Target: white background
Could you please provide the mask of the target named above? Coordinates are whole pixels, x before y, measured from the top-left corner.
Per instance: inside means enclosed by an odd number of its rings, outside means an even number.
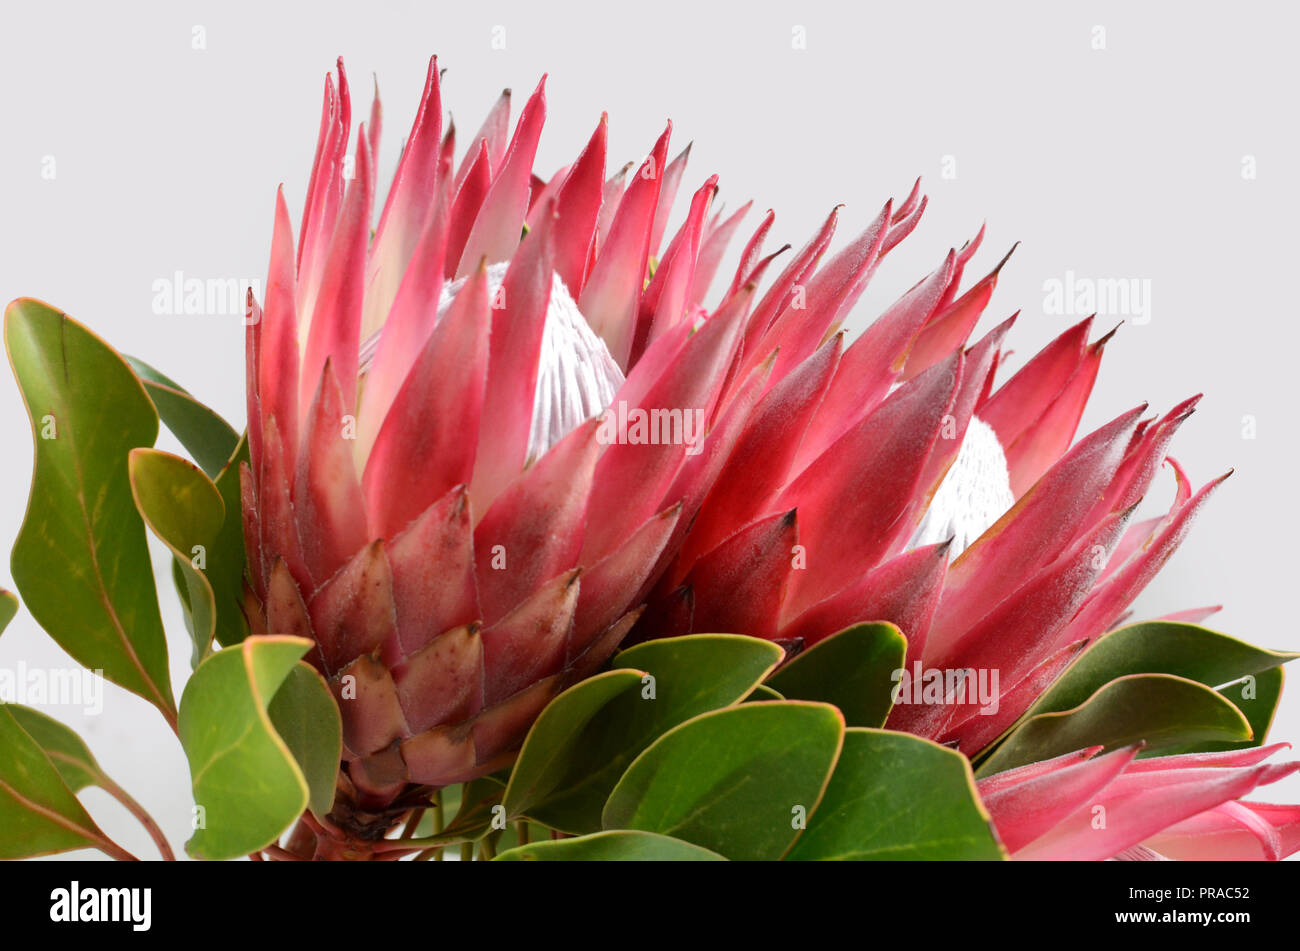
[[[315,140],[323,75],[341,52],[354,82],[354,118],[364,117],[376,72],[386,108],[380,175],[391,175],[433,52],[447,70],[443,94],[466,143],[502,86],[514,87],[516,110],[545,71],[550,114],[537,165],[548,173],[576,156],[604,109],[611,114],[611,167],[642,157],[671,116],[676,150],[696,142],[677,211],[710,172],[721,174],[721,200],[777,210],[773,241],[801,244],[835,203],[846,202],[840,241],[922,174],[932,203],[918,231],[893,253],[849,323],[856,330],[988,219],[988,241],[969,273],[976,278],[1020,239],[981,330],[1020,308],[1012,342],[1015,367],[1077,317],[1044,315],[1044,281],[1065,276],[1150,280],[1151,322],[1123,327],[1109,348],[1084,427],[1092,428],[1144,399],[1161,411],[1195,391],[1207,394],[1173,448],[1197,484],[1236,468],[1180,552],[1137,604],[1143,617],[1214,602],[1226,605],[1212,625],[1264,646],[1294,649],[1295,544],[1295,290],[1297,175],[1295,8],[1285,4],[1101,3],[668,3],[157,3],[5,5],[0,25],[0,299],[36,295],[69,312],[125,351],[147,359],[242,426],[243,334],[237,317],[154,315],[152,283],[178,270],[197,278],[264,278],[275,187],[284,181],[296,223]],[[157,816],[179,849],[189,831],[188,773],[177,743],[146,703],[109,686],[104,715],[87,719],[76,708],[50,711],[79,729],[108,770]],[[7,551],[21,523],[30,472],[31,434],[10,375],[0,375],[0,542]],[[25,614],[0,639],[0,666],[69,664]],[[133,852],[152,854],[146,839],[114,803],[89,790],[90,809]],[[188,668],[188,643],[166,575],[161,583],[178,690]],[[1300,691],[1286,697],[1272,736],[1300,738]],[[1174,486],[1166,472],[1153,488],[1150,509],[1167,507]],[[1300,798],[1300,775],[1266,791],[1275,800]],[[492,50],[493,27],[505,27],[505,50]],[[1244,157],[1254,156],[1258,178],[1243,178]],[[1245,416],[1255,417],[1257,438],[1242,438]],[[955,160],[956,178],[940,177],[945,155]],[[804,28],[807,49],[792,49],[796,27]],[[55,179],[41,178],[47,155],[55,159]],[[195,27],[203,28],[207,48],[193,49]]]

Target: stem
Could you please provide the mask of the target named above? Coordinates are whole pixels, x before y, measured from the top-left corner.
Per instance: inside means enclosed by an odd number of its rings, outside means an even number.
[[[166,838],[152,816],[126,791],[105,775],[101,774],[97,777],[98,784],[111,796],[124,806],[144,827],[165,861],[176,861],[175,856]]]
[[[109,839],[104,838],[97,847],[109,857],[119,861],[128,861],[137,862],[140,860],[116,843]]]
[[[436,837],[401,839],[403,838],[382,839],[370,844],[370,851],[375,854],[379,854],[397,851],[417,851],[427,849],[442,848],[455,843],[450,843]],[[467,844],[472,846],[472,842]]]
[[[526,820],[518,820],[516,823],[516,833],[519,845],[527,845],[530,841],[530,832],[528,824]]]
[[[399,837],[400,840],[408,840],[412,838],[423,818],[426,810],[423,806],[412,810],[409,816],[405,826]]]
[[[308,810],[301,815],[301,820],[315,832],[318,837],[328,837],[342,840],[346,838],[341,829],[326,817],[318,818]]]
[[[472,861],[473,859],[474,846],[473,842],[465,842],[460,847],[460,861],[465,862]]]
[[[479,859],[483,861],[489,861],[495,857],[495,849],[490,834],[479,841]]]
[[[435,810],[434,821],[434,835],[440,835],[446,827],[446,817],[443,788],[439,787],[434,793],[433,806]],[[443,861],[444,847],[436,847],[433,851],[432,860],[439,862]]]

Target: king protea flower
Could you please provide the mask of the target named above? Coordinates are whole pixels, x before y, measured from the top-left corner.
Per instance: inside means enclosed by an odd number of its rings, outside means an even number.
[[[1107,631],[1178,545],[1219,479],[1193,493],[1181,470],[1167,516],[1131,522],[1194,398],[1150,419],[1139,406],[1072,444],[1109,335],[1093,340],[1090,320],[1071,327],[996,390],[993,377],[1014,315],[971,344],[1002,264],[963,290],[963,274],[982,243],[982,229],[850,342],[839,328],[885,257],[916,227],[927,204],[917,185],[899,205],[889,201],[840,251],[827,257],[839,209],[798,252],[763,250],[775,216],[769,210],[744,244],[734,275],[714,280],[749,204],[726,216],[713,209],[716,177],[697,189],[675,234],[666,227],[690,149],[669,161],[670,123],[638,169],[607,176],[605,116],[573,163],[543,178],[532,168],[547,107],[542,80],[509,135],[507,91],[455,165],[455,130],[443,124],[436,60],[373,234],[381,112],[377,97],[347,165],[352,114],[345,71],[326,79],[321,129],[296,247],[284,194],[278,195],[264,310],[251,319],[247,342],[250,464],[242,476],[253,629],[314,637],[314,660],[340,696],[346,758],[334,819],[351,831],[374,836],[406,808],[405,792],[471,780],[508,763],[537,713],[566,686],[598,669],[621,642],[696,632],[734,632],[775,640],[792,653],[863,619],[894,621],[909,638],[909,666],[1000,670],[1002,700],[996,717],[959,705],[897,708],[889,724],[975,753],[1015,720],[1086,642]]]

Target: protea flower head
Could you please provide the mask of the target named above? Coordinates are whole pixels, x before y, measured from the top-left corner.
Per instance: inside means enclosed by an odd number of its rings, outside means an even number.
[[[714,280],[748,209],[715,211],[716,177],[696,189],[675,233],[667,227],[690,149],[669,161],[670,123],[642,164],[607,175],[605,116],[572,164],[541,177],[533,165],[547,107],[542,80],[509,133],[510,94],[503,95],[457,165],[454,127],[444,123],[436,61],[372,235],[381,111],[377,99],[353,146],[347,76],[327,77],[319,138],[296,247],[284,194],[278,196],[264,309],[250,321],[247,346],[250,465],[242,474],[253,630],[306,634],[343,710],[345,758],[335,819],[357,832],[387,828],[410,790],[471,780],[507,763],[542,707],[569,684],[597,670],[621,642],[696,632],[734,632],[775,640],[793,654],[862,619],[894,621],[908,637],[908,667],[998,670],[1001,702],[993,717],[961,704],[897,707],[888,724],[976,753],[1010,725],[1085,644],[1111,627],[1178,545],[1220,478],[1195,492],[1175,462],[1175,500],[1164,517],[1132,521],[1195,397],[1149,419],[1140,405],[1074,442],[1109,334],[1094,339],[1090,319],[1070,328],[997,388],[993,381],[1014,314],[972,342],[1005,260],[967,287],[963,279],[985,233],[940,257],[935,268],[852,341],[839,329],[881,263],[918,224],[927,203],[917,184],[901,203],[888,202],[835,254],[827,254],[841,214],[836,208],[802,249],[764,250],[775,216],[769,210],[743,244],[734,274]],[[1154,774],[1114,752],[1087,763],[1127,765],[1114,788],[1141,787]]]

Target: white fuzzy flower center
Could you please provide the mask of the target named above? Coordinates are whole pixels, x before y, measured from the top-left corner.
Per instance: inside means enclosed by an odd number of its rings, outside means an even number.
[[[957,457],[935,495],[909,546],[913,548],[953,539],[948,558],[954,559],[1005,513],[1015,501],[1010,485],[1005,455],[994,430],[977,417],[972,417]]]

